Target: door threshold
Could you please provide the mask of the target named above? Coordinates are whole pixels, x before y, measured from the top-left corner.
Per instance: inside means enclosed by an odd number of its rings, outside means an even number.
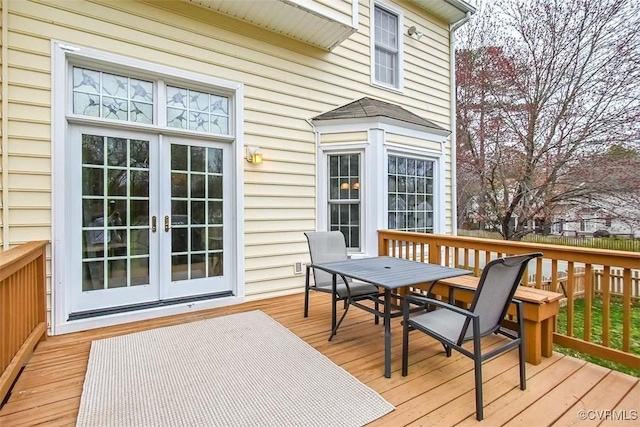
[[[233,296],[233,291],[225,291],[223,292],[213,293],[194,296],[155,301],[151,302],[113,307],[94,310],[90,310],[79,312],[70,313],[67,320],[71,321],[97,317],[110,315],[141,310],[175,305],[180,304]]]

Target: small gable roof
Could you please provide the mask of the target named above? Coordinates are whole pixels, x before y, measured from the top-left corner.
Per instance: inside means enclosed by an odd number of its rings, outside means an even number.
[[[447,134],[451,133],[449,131],[436,124],[413,113],[400,106],[368,97],[364,97],[355,101],[314,117],[313,121],[348,119],[362,119],[378,117],[385,117],[409,123],[426,127],[439,133],[445,132]]]

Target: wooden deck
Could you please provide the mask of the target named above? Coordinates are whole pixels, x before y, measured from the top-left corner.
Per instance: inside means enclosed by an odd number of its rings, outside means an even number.
[[[393,372],[390,380],[383,377],[383,326],[374,324],[371,315],[352,308],[332,343],[327,341],[330,324],[330,296],[312,293],[309,319],[302,318],[303,298],[301,294],[249,303],[185,315],[176,316],[49,338],[40,344],[15,384],[7,402],[0,410],[0,426],[75,426],[91,341],[133,332],[257,309],[264,311],[395,405],[396,410],[372,423],[371,426],[470,425],[478,424],[475,418],[472,360],[455,353],[446,359],[441,345],[425,336],[412,336],[409,375],[404,379],[400,374],[401,338],[399,318],[393,320]],[[481,424],[487,426],[510,425],[638,425],[639,421],[615,421],[619,416],[630,418],[640,409],[640,379],[555,353],[537,366],[527,365],[527,391],[520,391],[518,385],[517,351],[512,351],[484,364],[485,421]],[[600,424],[600,420],[580,421],[580,410],[603,411],[614,411],[611,421]],[[484,344],[488,346],[497,343],[497,338]]]

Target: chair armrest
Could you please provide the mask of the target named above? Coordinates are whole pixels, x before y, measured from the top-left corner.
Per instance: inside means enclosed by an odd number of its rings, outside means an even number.
[[[409,303],[429,304],[437,306],[446,309],[450,310],[471,319],[479,317],[476,314],[471,312],[463,309],[454,305],[430,298],[417,296],[405,296],[404,299],[404,313],[408,316]]]

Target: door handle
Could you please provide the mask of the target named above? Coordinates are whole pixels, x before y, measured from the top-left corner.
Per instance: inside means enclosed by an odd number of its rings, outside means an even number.
[[[171,227],[170,226],[170,220],[168,215],[164,217],[164,226],[165,232],[167,232],[169,231]]]
[[[154,234],[157,230],[157,220],[156,216],[152,216],[151,221],[151,230]]]

